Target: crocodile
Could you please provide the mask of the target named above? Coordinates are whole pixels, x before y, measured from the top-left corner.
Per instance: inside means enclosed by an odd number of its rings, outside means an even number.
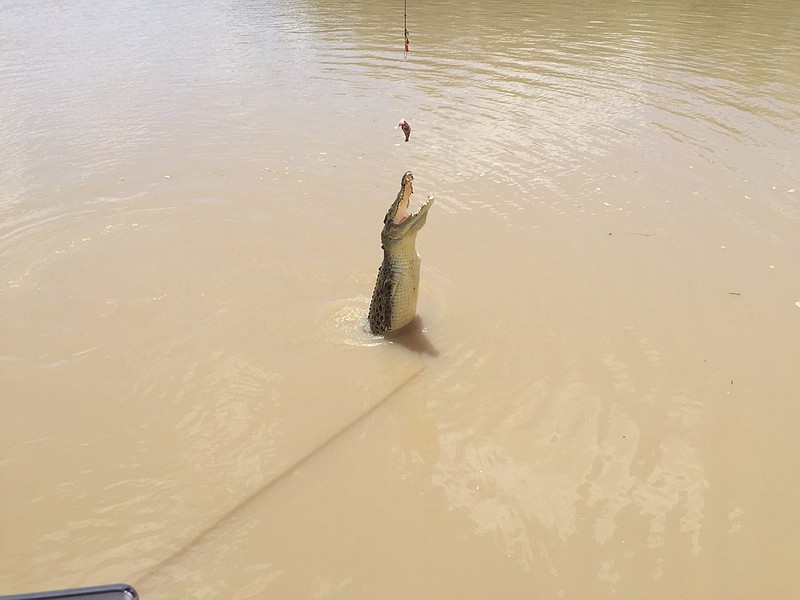
[[[384,257],[379,270],[369,309],[369,328],[374,335],[382,335],[396,331],[409,324],[415,318],[419,287],[420,267],[420,259],[415,246],[417,234],[426,223],[427,214],[434,201],[431,195],[415,214],[408,213],[410,197],[413,192],[413,173],[409,171],[402,176],[400,191],[385,215],[381,238]]]

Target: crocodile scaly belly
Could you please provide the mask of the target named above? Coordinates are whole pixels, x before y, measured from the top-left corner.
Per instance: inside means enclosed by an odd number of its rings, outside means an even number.
[[[369,310],[369,322],[370,328],[374,334],[381,335],[395,331],[410,323],[415,318],[419,287],[420,263],[419,255],[411,258],[402,258],[386,255],[379,270]]]

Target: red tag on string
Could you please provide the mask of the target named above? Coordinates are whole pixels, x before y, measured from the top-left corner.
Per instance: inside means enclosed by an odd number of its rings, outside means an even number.
[[[407,0],[404,0],[404,60],[409,51],[409,33],[407,25]]]

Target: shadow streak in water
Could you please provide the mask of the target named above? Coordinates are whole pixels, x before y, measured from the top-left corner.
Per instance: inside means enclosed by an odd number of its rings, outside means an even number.
[[[386,340],[399,344],[415,352],[427,354],[435,357],[439,355],[439,351],[433,345],[425,334],[421,318],[418,314],[408,325],[397,331],[385,335]]]

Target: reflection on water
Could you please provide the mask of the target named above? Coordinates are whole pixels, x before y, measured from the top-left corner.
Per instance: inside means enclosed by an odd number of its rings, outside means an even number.
[[[128,580],[149,597],[378,597],[528,595],[555,597],[787,597],[800,550],[793,528],[800,483],[794,475],[797,418],[798,308],[800,125],[800,5],[795,2],[526,2],[408,3],[411,52],[403,58],[403,9],[376,2],[244,1],[207,5],[32,3],[19,0],[0,8],[0,364],[0,482],[8,492],[0,497],[0,594]],[[384,341],[363,328],[380,252],[379,230],[399,173],[414,170],[417,195],[438,197],[417,250],[423,255],[419,317],[408,331]],[[415,130],[408,144],[394,127],[404,117]]]

